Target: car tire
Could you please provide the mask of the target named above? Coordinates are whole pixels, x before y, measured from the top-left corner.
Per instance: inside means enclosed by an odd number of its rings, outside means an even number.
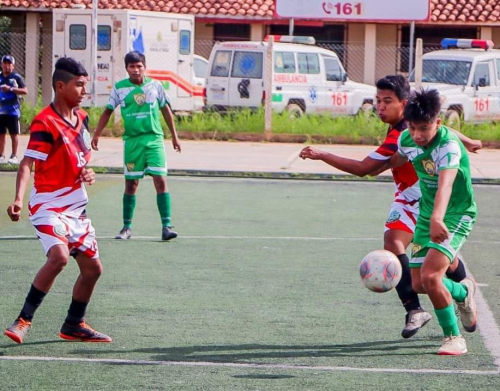
[[[462,117],[461,115],[458,111],[454,110],[448,110],[445,115],[445,119],[447,126],[448,126],[457,130],[459,130],[461,126]]]
[[[304,114],[304,110],[297,104],[288,104],[285,109],[288,112],[290,119],[294,119],[302,117]]]

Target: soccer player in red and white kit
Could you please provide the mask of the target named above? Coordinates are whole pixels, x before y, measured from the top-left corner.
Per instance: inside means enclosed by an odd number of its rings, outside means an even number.
[[[392,169],[393,178],[396,186],[395,197],[385,225],[384,240],[384,249],[390,251],[396,255],[400,261],[403,271],[401,280],[396,289],[401,302],[406,310],[405,325],[401,334],[403,338],[410,338],[431,319],[431,315],[422,309],[417,293],[412,289],[411,274],[406,249],[412,241],[419,212],[419,202],[421,194],[418,178],[414,168],[409,164],[405,164],[397,168]],[[401,133],[408,127],[404,117],[404,109],[411,93],[410,84],[405,77],[397,75],[390,75],[377,81],[377,111],[381,120],[390,125],[384,142],[378,148],[361,161],[346,158],[311,147],[304,148],[299,155],[304,159],[321,160],[338,169],[362,177],[368,175],[375,176],[388,169],[390,159],[398,150],[398,139]],[[457,257],[446,274],[453,281],[459,282],[465,278],[465,267]],[[472,140],[455,131],[469,151],[475,152],[482,147],[481,142],[477,140]]]
[[[83,65],[71,58],[61,58],[56,63],[52,81],[55,94],[54,101],[34,118],[30,128],[30,138],[27,149],[18,169],[15,202],[9,206],[7,211],[12,221],[20,220],[24,194],[29,183],[33,165],[35,166],[34,183],[28,206],[29,217],[47,256],[47,260],[37,273],[19,316],[5,331],[5,335],[18,343],[22,343],[31,326],[35,312],[54,283],[56,278],[66,265],[71,255],[76,259],[80,272],[73,289],[72,301],[66,318],[60,331],[60,337],[67,340],[91,342],[112,342],[110,337],[91,328],[84,320],[87,306],[91,298],[94,288],[102,272],[94,229],[85,211],[88,200],[85,184],[92,185],[95,181],[95,174],[92,169],[85,168],[91,157],[91,140],[88,127],[88,115],[78,107],[86,94],[86,84],[88,75]]]

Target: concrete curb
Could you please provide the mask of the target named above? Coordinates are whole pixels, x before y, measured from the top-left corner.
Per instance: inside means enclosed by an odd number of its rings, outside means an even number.
[[[178,169],[169,169],[169,176],[207,177],[230,178],[264,179],[281,180],[300,180],[323,181],[345,181],[368,182],[383,182],[388,183],[393,181],[392,177],[388,175],[384,175],[376,177],[369,177],[361,178],[347,174],[307,173],[283,172],[236,171],[220,170],[200,170]],[[97,174],[123,174],[123,167],[91,166]],[[490,178],[472,178],[472,184],[500,185],[500,179]],[[17,166],[8,164],[0,164],[0,172],[13,172],[17,171]]]

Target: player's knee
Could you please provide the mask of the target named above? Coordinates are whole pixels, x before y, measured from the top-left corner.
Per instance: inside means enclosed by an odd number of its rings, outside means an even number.
[[[57,253],[50,254],[47,261],[50,266],[57,272],[61,272],[64,268],[68,263],[69,256],[68,255],[61,252],[57,252]]]
[[[423,287],[424,288],[426,292],[430,292],[435,291],[442,282],[442,276],[437,273],[423,273],[421,276],[421,280]]]
[[[127,194],[134,195],[137,190],[139,183],[139,181],[137,180],[126,180],[125,185],[125,191]]]
[[[85,270],[81,270],[82,277],[83,277],[88,280],[95,281],[97,281],[100,277],[101,276],[103,271],[103,267],[100,261],[97,260],[96,262],[93,262],[86,267]]]

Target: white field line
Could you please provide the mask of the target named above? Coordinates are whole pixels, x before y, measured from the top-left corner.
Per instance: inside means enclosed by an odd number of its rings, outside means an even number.
[[[382,241],[382,237],[375,238],[367,237],[305,237],[283,236],[231,236],[233,235],[226,236],[222,235],[218,236],[188,236],[183,235],[176,238],[175,240],[201,240],[205,239],[226,240],[278,240],[290,241],[294,240],[301,241],[346,241],[359,242],[370,241],[368,242],[377,241]],[[0,240],[36,240],[37,236],[25,235],[20,235],[16,236],[0,236]],[[500,241],[492,241],[468,240],[467,243],[477,244],[500,245]],[[131,240],[160,240],[160,235],[156,236],[133,236]],[[96,238],[103,240],[115,239],[115,236],[99,236]]]
[[[419,374],[436,374],[455,375],[459,374],[478,375],[500,375],[500,371],[461,370],[457,369],[453,370],[429,369],[391,368],[365,368],[334,366],[308,366],[302,365],[268,364],[234,363],[205,362],[175,361],[136,360],[118,359],[97,359],[85,358],[63,357],[45,357],[23,356],[0,356],[0,361],[30,361],[53,362],[66,362],[85,363],[108,364],[135,365],[181,366],[182,367],[214,367],[244,369],[265,369],[272,370],[276,369],[285,370],[308,370],[338,372],[359,372],[392,373]]]

